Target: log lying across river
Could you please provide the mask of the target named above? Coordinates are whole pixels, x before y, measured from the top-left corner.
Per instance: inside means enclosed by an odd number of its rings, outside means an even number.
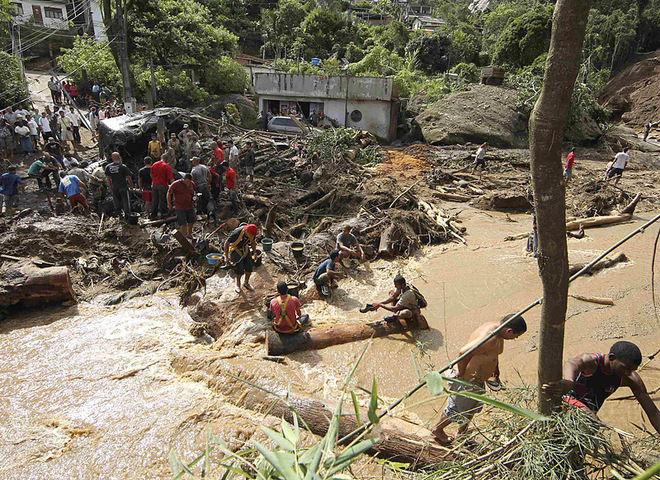
[[[307,331],[295,334],[279,334],[270,328],[266,337],[266,351],[268,356],[279,356],[298,351],[327,348],[325,347],[356,341],[398,333],[402,333],[414,329],[429,329],[428,323],[424,317],[420,314],[420,322],[408,325],[403,322],[390,322],[380,321],[364,324],[342,324],[325,327],[313,328]]]
[[[205,382],[209,388],[221,394],[226,401],[242,408],[284,419],[293,425],[293,409],[298,414],[300,426],[307,426],[309,431],[318,436],[326,435],[333,410],[319,400],[299,397],[294,391],[288,394],[288,404],[274,396],[254,386],[242,382],[233,377],[237,377],[253,382],[257,385],[267,385],[270,391],[281,391],[283,396],[289,391],[287,376],[291,368],[281,364],[268,364],[264,370],[258,363],[247,364],[245,359],[224,359],[219,351],[182,349],[173,351],[172,367],[187,378]],[[427,429],[401,419],[385,418],[378,427],[379,440],[372,448],[369,453],[400,462],[410,463],[412,468],[420,468],[437,464],[451,459],[451,451],[435,442]],[[348,407],[340,417],[339,438],[346,436],[359,426],[352,407]],[[361,421],[365,422],[367,417],[366,412],[361,412]],[[278,384],[276,378],[283,378],[282,384]]]

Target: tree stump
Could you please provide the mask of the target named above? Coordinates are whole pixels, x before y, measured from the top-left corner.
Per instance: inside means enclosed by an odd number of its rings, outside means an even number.
[[[26,306],[33,306],[46,303],[62,302],[74,299],[74,293],[71,284],[68,267],[57,267],[39,268],[30,261],[23,261],[18,263],[5,262],[0,271],[0,306],[10,306],[18,304]]]

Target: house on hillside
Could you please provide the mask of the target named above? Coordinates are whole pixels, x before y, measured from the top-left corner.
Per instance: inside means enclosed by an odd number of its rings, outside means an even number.
[[[60,30],[70,30],[72,23],[75,34],[87,34],[94,37],[99,41],[108,40],[104,28],[101,10],[97,0],[25,0],[23,1],[13,1],[14,11],[14,19],[18,24],[25,23],[32,23],[36,26]]]
[[[275,115],[302,115],[307,118],[313,113],[322,114],[340,125],[368,131],[381,138],[391,140],[395,138],[399,105],[398,96],[392,78],[378,77],[327,76],[315,75],[271,73],[269,74],[255,74],[254,79],[255,92],[259,95],[259,110],[265,112],[271,111]]]
[[[258,73],[269,73],[273,71],[272,65],[272,61],[241,53],[233,59],[245,68],[249,75],[250,83],[254,83],[254,75]]]
[[[491,4],[491,0],[474,0],[468,7],[469,11],[474,14],[479,13],[483,13],[490,10]]]
[[[424,15],[417,15],[419,16],[409,17],[412,21],[412,30],[421,30],[431,34],[435,33],[439,30],[442,25],[446,24],[445,20],[430,16]]]

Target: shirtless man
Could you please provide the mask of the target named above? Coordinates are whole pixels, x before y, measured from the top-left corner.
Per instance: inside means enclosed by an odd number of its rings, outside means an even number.
[[[449,383],[449,391],[458,392],[464,391],[476,393],[483,393],[486,381],[492,376],[499,381],[499,355],[503,352],[505,340],[514,340],[527,331],[526,321],[520,315],[512,321],[496,335],[454,366],[454,369],[446,377],[461,379],[473,385],[469,386],[455,382]],[[450,395],[445,409],[441,415],[440,420],[431,431],[440,444],[450,444],[454,439],[446,434],[444,429],[453,422],[459,423],[458,435],[464,434],[473,415],[482,409],[481,402],[464,396],[456,395]],[[460,356],[476,345],[502,324],[508,321],[515,314],[509,314],[499,321],[490,322],[482,325],[472,333],[468,343],[461,349]]]
[[[642,354],[638,347],[633,343],[625,341],[620,341],[612,345],[608,354],[583,354],[566,362],[563,369],[563,379],[543,385],[542,388],[551,396],[564,396],[564,401],[595,416],[607,398],[621,386],[630,388],[636,399],[642,407],[656,431],[660,434],[660,412],[647,392],[646,386],[640,376],[636,371],[642,360]]]

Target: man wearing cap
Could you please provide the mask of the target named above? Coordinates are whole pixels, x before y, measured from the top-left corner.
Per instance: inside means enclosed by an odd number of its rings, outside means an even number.
[[[224,251],[225,257],[233,267],[236,275],[236,284],[235,291],[241,294],[241,278],[245,273],[245,279],[243,286],[250,291],[254,291],[254,288],[250,285],[249,280],[254,267],[253,258],[252,256],[256,254],[256,242],[255,238],[258,232],[257,226],[253,224],[240,226],[231,232],[224,244]]]

